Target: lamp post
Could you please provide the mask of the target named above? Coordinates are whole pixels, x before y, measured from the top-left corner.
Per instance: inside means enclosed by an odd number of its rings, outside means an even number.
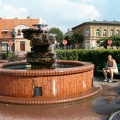
[[[12,36],[13,44],[13,55],[15,51],[15,38],[16,34],[15,29],[12,29],[11,36]]]

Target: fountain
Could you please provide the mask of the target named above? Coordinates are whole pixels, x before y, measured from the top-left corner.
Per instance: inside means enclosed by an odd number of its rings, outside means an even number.
[[[93,85],[93,75],[94,65],[91,63],[79,61],[63,60],[58,60],[54,59],[56,58],[53,48],[53,46],[55,41],[55,37],[54,36],[47,33],[46,31],[42,30],[43,25],[39,24],[35,24],[35,28],[25,29],[22,30],[23,33],[25,38],[30,40],[31,48],[31,52],[27,54],[27,62],[23,62],[21,61],[17,62],[1,63],[0,66],[0,102],[6,103],[17,104],[43,104],[58,103],[84,99],[89,97],[95,95],[101,91],[100,87],[95,87],[95,85]],[[64,69],[64,66],[68,66],[66,67]],[[27,69],[22,69],[25,68]]]
[[[54,66],[55,60],[55,54],[53,49],[52,46],[55,42],[55,38],[54,36],[44,32],[45,31],[41,29],[47,25],[39,24],[34,24],[36,25],[32,25],[38,28],[34,29],[36,28],[32,29],[33,28],[27,29],[23,29],[22,31],[24,34],[24,38],[31,40],[30,45],[32,46],[31,51],[33,52],[28,53],[27,56],[27,62],[31,64],[31,68],[33,69],[37,69],[41,68],[39,69],[51,68],[55,68],[55,64]]]

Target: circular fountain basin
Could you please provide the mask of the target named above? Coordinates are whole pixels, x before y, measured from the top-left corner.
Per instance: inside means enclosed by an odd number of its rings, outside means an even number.
[[[93,83],[93,75],[94,65],[91,63],[79,61],[63,60],[57,60],[56,63],[61,66],[66,66],[73,65],[72,67],[66,68],[46,69],[37,70],[23,69],[21,67],[17,67],[20,69],[16,69],[16,66],[29,66],[29,64],[25,62],[17,62],[1,63],[0,66],[0,102],[6,103],[19,104],[41,104],[58,103],[76,100],[83,99],[94,95],[100,92],[100,88],[94,88]],[[12,67],[12,69],[9,68]]]

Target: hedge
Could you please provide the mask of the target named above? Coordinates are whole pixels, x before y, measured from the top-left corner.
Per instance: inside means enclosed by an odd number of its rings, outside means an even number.
[[[56,53],[57,59],[62,60],[78,60],[78,54],[76,50],[57,50]]]
[[[73,50],[57,50],[56,53],[57,59],[64,60],[74,60],[83,61],[92,62],[95,66],[95,67],[99,65],[104,64],[106,62],[107,58],[108,55],[112,55],[113,57],[116,61],[116,62],[120,64],[120,49],[112,49],[96,50],[91,50],[79,49],[75,49]]]

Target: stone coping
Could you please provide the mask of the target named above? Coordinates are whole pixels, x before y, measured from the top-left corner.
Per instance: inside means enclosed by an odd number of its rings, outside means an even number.
[[[65,68],[48,69],[40,70],[26,70],[10,69],[4,69],[4,67],[17,65],[21,65],[25,64],[27,65],[28,63],[20,61],[15,62],[1,63],[0,66],[0,75],[4,75],[5,74],[13,76],[30,76],[28,77],[33,76],[52,76],[57,75],[55,76],[63,75],[72,74],[85,72],[91,70],[95,69],[94,68],[94,64],[86,62],[79,61],[63,60],[57,60],[56,63],[60,64],[64,63],[62,64],[73,64],[78,65],[77,67]]]

